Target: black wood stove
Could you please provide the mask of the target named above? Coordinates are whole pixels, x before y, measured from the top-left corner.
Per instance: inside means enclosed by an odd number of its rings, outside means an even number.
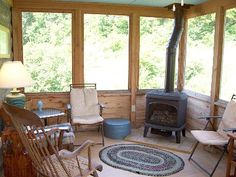
[[[146,107],[145,120],[144,137],[146,137],[149,128],[153,128],[151,132],[160,132],[160,134],[167,133],[173,134],[172,133],[174,130],[176,137],[176,143],[180,143],[181,135],[181,130],[184,137],[185,135],[185,120],[187,104],[187,98],[186,94],[178,91],[174,91],[174,85],[175,65],[176,51],[183,29],[184,18],[183,15],[183,7],[178,4],[176,6],[176,11],[174,12],[175,18],[175,26],[166,51],[166,72],[165,85],[165,89],[160,89],[151,91],[146,94]]]

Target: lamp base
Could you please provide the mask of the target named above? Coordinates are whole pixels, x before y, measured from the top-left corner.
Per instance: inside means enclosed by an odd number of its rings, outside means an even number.
[[[16,106],[20,108],[24,108],[25,106],[26,98],[24,94],[20,93],[11,93],[7,95],[6,95],[5,99],[8,104]]]

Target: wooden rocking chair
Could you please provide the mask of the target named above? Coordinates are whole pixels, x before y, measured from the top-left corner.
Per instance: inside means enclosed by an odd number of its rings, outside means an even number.
[[[46,132],[42,123],[36,114],[30,111],[23,109],[10,105],[3,103],[2,107],[4,112],[9,115],[13,124],[17,131],[26,150],[27,151],[38,174],[38,176],[59,177],[85,177],[91,175],[98,177],[97,170],[102,171],[102,166],[91,161],[91,157],[90,146],[93,145],[93,142],[87,141],[78,148],[72,152],[65,149],[58,151],[56,140],[54,140],[52,144],[50,136],[54,135],[55,138],[55,132],[61,131],[58,129],[53,129],[48,132]],[[88,150],[87,158],[81,156],[80,154],[84,149]]]

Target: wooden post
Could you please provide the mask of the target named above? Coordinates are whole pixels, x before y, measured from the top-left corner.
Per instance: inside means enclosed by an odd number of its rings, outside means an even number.
[[[210,113],[211,115],[215,115],[217,110],[216,109],[215,101],[219,100],[220,85],[221,68],[223,51],[224,35],[224,27],[225,15],[225,11],[223,7],[219,7],[217,10],[216,15],[215,33],[214,44],[214,55],[213,62],[212,75],[211,94],[211,98]]]
[[[18,9],[13,8],[12,12],[12,16],[13,30],[12,29],[13,37],[13,56],[14,60],[18,60],[23,62],[23,53],[22,36],[22,15],[21,11],[17,10]]]
[[[179,49],[178,64],[178,76],[177,89],[180,93],[184,88],[185,74],[186,57],[186,48],[187,38],[187,34],[188,22],[186,18],[185,17],[184,24],[184,28],[179,45]]]
[[[139,20],[139,16],[136,14],[132,14],[130,17],[130,27],[129,46],[129,89],[131,92],[131,100],[130,111],[131,109],[130,115],[130,119],[133,126],[136,126],[136,93],[138,85],[138,81],[139,55],[139,42],[140,38],[139,33],[140,25]]]
[[[72,25],[72,45],[73,49],[72,58],[72,82],[73,84],[80,83],[84,83],[84,41],[84,14],[80,11],[82,10],[76,10],[74,14],[73,12]]]

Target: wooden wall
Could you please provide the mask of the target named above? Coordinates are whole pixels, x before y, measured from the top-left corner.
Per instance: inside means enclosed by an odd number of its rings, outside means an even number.
[[[0,25],[1,25],[7,28],[11,31],[12,31],[12,26],[11,15],[12,1],[10,0],[1,0],[0,3]],[[0,89],[0,103],[1,103],[5,96],[8,92],[10,90],[6,89]],[[0,69],[2,65],[2,64],[7,61],[11,60],[11,58],[0,58]],[[1,131],[1,127],[0,129]]]
[[[86,13],[124,15],[128,15],[130,19],[129,60],[129,89],[126,91],[115,91],[99,92],[99,99],[106,107],[104,114],[104,118],[115,117],[125,117],[130,118],[134,126],[142,126],[144,122],[145,108],[145,91],[138,91],[139,43],[139,17],[142,16],[165,17],[173,18],[173,13],[165,8],[138,6],[90,3],[83,3],[67,2],[43,0],[39,1],[27,0],[14,0],[13,7],[13,29],[14,41],[14,54],[17,59],[22,60],[23,56],[21,42],[22,44],[21,27],[21,11],[43,11],[66,12],[71,12],[73,16],[72,24],[73,32],[72,36],[73,40],[73,83],[79,82],[83,82],[83,14]],[[186,48],[187,21],[186,20],[184,34],[181,40],[179,56],[178,90],[183,90],[188,94],[187,123],[187,128],[191,129],[200,128],[202,127],[204,122],[197,120],[196,118],[203,115],[218,115],[223,113],[226,102],[220,101],[219,98],[220,72],[222,56],[224,12],[226,8],[236,7],[236,0],[210,0],[210,1],[200,5],[194,6],[187,10],[185,14],[185,19],[209,13],[216,12],[216,30],[214,52],[213,72],[212,79],[212,88],[211,95],[207,96],[184,90],[184,68],[185,64]],[[47,107],[56,107],[61,109],[65,109],[65,104],[69,102],[69,93],[43,93],[41,94],[27,94],[27,99],[32,100],[33,108],[39,99],[43,101]],[[131,106],[135,106],[135,111],[131,111]]]

